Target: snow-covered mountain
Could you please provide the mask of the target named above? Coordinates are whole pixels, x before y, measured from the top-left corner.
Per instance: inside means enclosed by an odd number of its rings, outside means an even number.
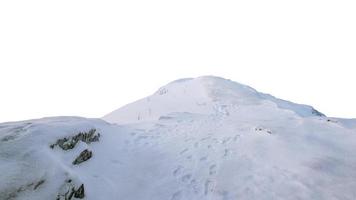
[[[239,112],[236,114],[241,115],[241,111],[245,111],[249,112],[249,109],[261,109],[260,114],[269,109],[277,109],[292,112],[302,117],[316,116],[324,116],[310,106],[297,104],[279,99],[267,94],[260,93],[248,86],[217,77],[207,76],[191,79],[183,79],[175,81],[161,88],[154,94],[150,96],[118,109],[103,117],[103,119],[110,122],[122,124],[129,123],[155,120],[170,113],[179,112],[185,112],[199,114],[211,114],[226,113],[224,114]],[[257,113],[252,115],[256,117],[260,117]]]
[[[250,87],[217,77],[200,77],[193,79],[186,79],[175,81],[161,88],[154,94],[117,110],[100,119],[88,119],[76,117],[59,117],[0,124],[0,195],[0,200],[46,200],[50,199],[127,200],[220,200],[253,199],[260,200],[329,199],[356,200],[356,120],[329,118],[309,106],[292,103],[258,92]]]

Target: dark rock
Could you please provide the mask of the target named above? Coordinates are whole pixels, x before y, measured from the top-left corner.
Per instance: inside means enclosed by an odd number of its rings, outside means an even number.
[[[78,190],[75,191],[74,196],[75,198],[79,198],[80,199],[84,198],[85,194],[84,185],[83,183],[78,189]]]
[[[70,200],[79,199],[83,199],[85,196],[84,184],[81,184],[77,190],[76,187],[72,181],[72,180],[68,179],[62,186],[62,191],[60,191],[57,195],[56,200]]]
[[[72,199],[75,192],[76,192],[75,189],[76,188],[71,188],[70,193],[69,190],[67,194],[66,192],[66,195],[69,194],[66,198],[65,200],[71,200]]]
[[[328,119],[327,118],[327,122],[336,123],[338,123],[336,120]]]
[[[41,185],[45,182],[45,180],[41,180],[37,183],[36,184],[34,187],[34,191],[35,190]]]
[[[85,150],[81,152],[79,156],[73,161],[73,165],[77,165],[88,160],[92,157],[92,151],[90,151],[86,149]]]
[[[52,149],[56,146],[58,146],[62,149],[65,150],[69,150],[74,148],[79,141],[85,142],[85,143],[89,144],[93,142],[98,142],[101,135],[99,134],[101,133],[96,133],[96,129],[91,129],[87,132],[80,132],[77,134],[69,138],[64,137],[66,138],[58,139],[56,142],[56,143],[50,145],[50,149],[51,147]]]

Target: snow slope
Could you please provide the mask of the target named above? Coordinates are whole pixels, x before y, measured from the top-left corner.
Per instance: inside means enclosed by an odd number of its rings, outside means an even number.
[[[0,170],[7,173],[0,173],[0,199],[33,200],[64,198],[63,195],[72,188],[76,189],[83,183],[85,190],[85,199],[94,200],[122,199],[127,200],[229,200],[244,199],[248,200],[329,199],[351,200],[356,199],[356,156],[356,120],[328,118],[316,112],[312,107],[290,103],[256,91],[249,87],[216,77],[202,77],[195,79],[187,79],[170,83],[148,98],[136,102],[114,112],[104,118],[118,124],[110,124],[100,119],[89,119],[74,117],[59,117],[0,124]],[[79,141],[73,149],[63,150],[57,146],[51,147],[58,139],[72,137],[80,132],[86,132],[95,128],[100,135],[99,141],[88,143]],[[78,165],[73,165],[73,160],[86,148],[94,154],[90,159]]]
[[[193,79],[183,79],[175,81],[159,89],[155,94],[118,109],[103,117],[104,120],[114,123],[123,124],[136,122],[157,120],[161,116],[176,112],[185,112],[201,114],[212,114],[222,112],[233,112],[239,107],[254,108],[258,106],[262,109],[275,106],[295,113],[302,116],[324,115],[314,110],[311,106],[297,104],[275,98],[270,95],[260,93],[250,87],[218,77],[208,76],[204,76]]]

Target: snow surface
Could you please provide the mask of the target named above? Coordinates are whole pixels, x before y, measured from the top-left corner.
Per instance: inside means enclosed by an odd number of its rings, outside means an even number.
[[[71,178],[76,185],[85,184],[85,199],[94,200],[122,199],[127,200],[258,200],[331,199],[356,200],[356,120],[329,118],[315,113],[312,107],[293,103],[277,99],[269,95],[260,93],[249,87],[216,77],[202,77],[194,79],[185,79],[170,83],[151,96],[128,105],[104,117],[107,121],[117,123],[112,124],[100,119],[88,119],[76,117],[59,117],[0,124],[0,194],[0,199],[33,200],[55,199],[56,195],[62,190],[64,181]],[[72,150],[64,151],[59,148],[52,149],[48,146],[60,138],[72,136],[80,131],[87,131],[94,128],[101,134],[100,141],[88,144],[81,142]],[[72,161],[84,148],[93,151],[93,157],[80,165],[73,165]],[[45,181],[34,190],[32,183],[37,183],[41,180]]]
[[[175,81],[161,88],[154,94],[118,109],[102,118],[109,122],[121,124],[156,120],[160,117],[175,112],[186,112],[200,114],[213,114],[230,110],[234,112],[240,107],[243,109],[249,108],[254,109],[257,107],[260,109],[268,109],[271,107],[276,107],[287,110],[303,117],[313,116],[313,108],[310,106],[297,104],[279,99],[267,94],[260,93],[248,86],[237,83],[232,81],[217,77],[209,76],[205,76],[192,79],[183,79]]]

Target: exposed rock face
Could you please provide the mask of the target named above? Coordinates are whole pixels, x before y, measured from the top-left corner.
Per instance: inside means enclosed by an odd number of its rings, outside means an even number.
[[[82,199],[85,197],[84,183],[83,185],[82,183],[78,189],[76,189],[75,184],[71,181],[73,180],[69,179],[63,185],[60,192],[58,194],[56,200],[71,200],[75,198]]]
[[[68,138],[58,139],[55,144],[50,145],[50,146],[52,149],[56,146],[59,146],[61,149],[66,150],[73,149],[79,141],[85,142],[85,143],[89,144],[93,142],[98,142],[100,137],[100,133],[96,133],[96,129],[91,129],[87,132],[80,132],[76,135],[72,137]]]
[[[92,151],[90,151],[87,149],[85,149],[85,150],[81,152],[79,156],[73,161],[73,165],[77,165],[88,160],[92,157]]]
[[[85,195],[84,184],[83,184],[75,191],[74,196],[76,198],[80,198],[80,199],[84,198]]]

